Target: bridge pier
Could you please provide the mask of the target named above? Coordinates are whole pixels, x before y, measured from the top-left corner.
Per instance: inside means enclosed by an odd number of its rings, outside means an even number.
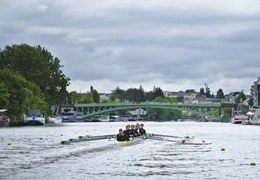
[[[225,109],[229,109],[230,111],[230,116],[233,117],[234,116],[235,108],[237,108],[237,104],[222,104],[220,108],[221,108],[221,116],[224,116],[224,111]]]

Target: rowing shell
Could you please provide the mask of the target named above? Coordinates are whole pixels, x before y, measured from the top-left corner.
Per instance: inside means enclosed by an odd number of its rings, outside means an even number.
[[[142,140],[143,139],[133,139],[135,140],[127,141],[118,141],[117,146],[125,146],[130,145]]]
[[[153,134],[149,134],[147,135],[146,135],[138,137],[138,139],[134,139],[129,141],[119,141],[117,142],[117,146],[125,146],[130,145],[145,139],[149,137],[153,136]]]

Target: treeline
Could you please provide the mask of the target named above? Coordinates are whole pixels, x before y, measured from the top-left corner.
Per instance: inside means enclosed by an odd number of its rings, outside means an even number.
[[[60,61],[57,57],[53,57],[48,50],[38,45],[33,47],[26,44],[7,46],[2,50],[0,48],[0,108],[8,110],[6,114],[11,120],[11,124],[16,124],[20,119],[23,116],[27,113],[29,109],[39,109],[47,116],[51,114],[51,107],[57,107],[65,102],[69,94],[66,89],[69,84],[70,79],[64,75],[61,69]]]
[[[91,86],[89,91],[86,92],[88,93],[78,93],[75,91],[69,93],[68,103],[70,104],[81,103],[113,103],[132,102],[136,102],[155,101],[156,99],[159,100],[155,102],[178,102],[182,101],[184,97],[180,96],[175,98],[166,98],[161,88],[159,87],[154,87],[153,90],[152,90],[148,92],[144,92],[144,90],[141,85],[139,88],[129,88],[126,90],[119,88],[121,87],[116,87],[115,89],[111,91],[111,96],[110,94],[109,99],[100,99],[100,97],[98,91]]]

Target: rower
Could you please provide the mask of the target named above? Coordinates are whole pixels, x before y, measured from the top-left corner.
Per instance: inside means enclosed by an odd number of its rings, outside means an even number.
[[[130,136],[131,137],[135,137],[139,136],[138,132],[136,130],[135,125],[131,125]]]
[[[139,130],[140,135],[145,135],[146,133],[145,129],[143,128],[144,126],[144,124],[141,124]]]
[[[127,125],[126,128],[127,129],[122,132],[127,136],[129,137],[127,138],[133,137],[129,135],[131,135],[130,125]]]
[[[136,123],[136,128],[135,126],[136,131],[138,134],[139,137],[140,135],[139,130],[140,126],[139,123]]]
[[[120,127],[119,132],[117,135],[117,141],[129,141],[129,139],[127,135],[125,134],[124,133],[122,129]]]

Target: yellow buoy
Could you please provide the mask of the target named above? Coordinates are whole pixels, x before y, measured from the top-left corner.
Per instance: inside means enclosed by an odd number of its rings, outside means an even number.
[[[44,138],[39,138],[41,140]]]
[[[250,162],[250,166],[256,166],[256,163],[252,162],[251,164]]]
[[[203,144],[205,141],[206,140],[202,140]]]
[[[75,132],[76,135],[78,132]]]
[[[225,151],[225,148],[221,148],[221,151]]]
[[[6,145],[11,145],[11,143],[9,143]]]

